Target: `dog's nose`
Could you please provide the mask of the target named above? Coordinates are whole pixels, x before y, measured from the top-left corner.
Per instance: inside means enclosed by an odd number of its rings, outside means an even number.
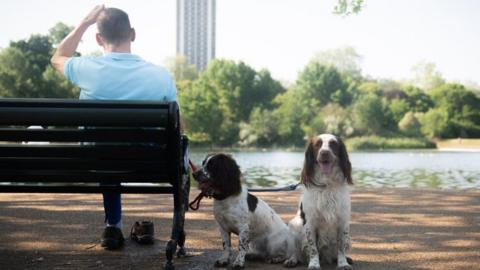
[[[325,161],[329,160],[330,158],[330,153],[328,151],[322,150],[319,154],[320,160]]]

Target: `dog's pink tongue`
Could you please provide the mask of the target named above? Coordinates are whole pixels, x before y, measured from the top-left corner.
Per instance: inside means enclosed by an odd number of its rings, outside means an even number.
[[[327,174],[331,174],[331,173],[333,169],[333,164],[332,162],[326,163],[322,163],[320,162],[319,164],[320,170],[322,173]]]

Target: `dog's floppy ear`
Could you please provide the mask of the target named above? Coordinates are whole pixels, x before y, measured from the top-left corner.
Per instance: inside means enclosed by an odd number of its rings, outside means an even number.
[[[346,147],[344,143],[341,139],[337,137],[337,140],[339,144],[339,151],[338,149],[339,157],[339,165],[349,185],[353,185],[353,182],[351,174],[351,164]]]
[[[230,155],[224,154],[217,154],[211,158],[207,165],[207,168],[213,180],[213,187],[218,191],[224,196],[237,195],[241,190],[241,172],[239,167],[235,161]]]
[[[308,141],[307,146],[305,152],[305,156],[303,168],[301,174],[301,183],[307,186],[310,184],[312,176],[313,176],[314,172],[314,168],[316,161],[314,145],[315,143],[315,139],[311,137]]]

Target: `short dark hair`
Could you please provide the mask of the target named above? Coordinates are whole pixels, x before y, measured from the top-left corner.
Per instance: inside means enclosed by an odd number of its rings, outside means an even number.
[[[129,18],[127,13],[119,9],[115,8],[106,8],[99,16],[97,20],[97,26],[100,34],[107,43],[114,44],[119,44],[126,41],[130,39],[132,30],[130,23]]]

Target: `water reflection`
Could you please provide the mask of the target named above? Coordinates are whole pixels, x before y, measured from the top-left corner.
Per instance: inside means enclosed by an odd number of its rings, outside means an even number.
[[[480,188],[480,152],[449,152],[427,151],[394,151],[390,152],[354,152],[349,154],[353,167],[353,177],[356,186],[367,187],[418,187],[441,188],[456,188],[460,189],[473,188]],[[297,184],[303,163],[304,152],[273,151],[275,152],[235,152],[231,153],[241,167],[246,184],[250,187],[278,187],[296,183]],[[191,158],[195,163],[200,164],[208,151],[192,151]]]

